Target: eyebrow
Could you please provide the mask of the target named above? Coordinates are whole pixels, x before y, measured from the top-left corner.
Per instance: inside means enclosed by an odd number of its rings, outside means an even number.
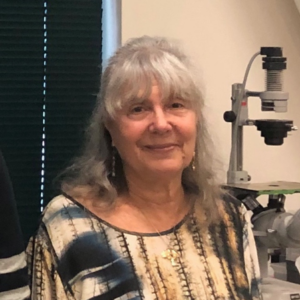
[[[134,104],[140,104],[144,103],[149,102],[149,98],[148,97],[152,94],[146,92],[139,96],[133,93],[127,97],[123,98],[121,101],[121,107],[127,107]],[[162,99],[163,104],[164,103],[167,103],[175,99],[189,103],[193,104],[191,103],[195,102],[187,95],[184,95],[185,93],[181,91],[177,92],[171,93]],[[188,97],[183,97],[186,96]]]
[[[124,104],[126,105],[127,104],[132,105],[130,104],[142,103],[148,101],[149,101],[149,99],[145,97],[133,97],[131,98],[127,100],[126,100]]]

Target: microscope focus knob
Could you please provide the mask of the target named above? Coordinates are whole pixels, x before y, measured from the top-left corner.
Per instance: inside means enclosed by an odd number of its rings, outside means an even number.
[[[223,117],[226,123],[227,122],[231,123],[234,122],[236,119],[236,114],[232,111],[226,111],[223,116]]]

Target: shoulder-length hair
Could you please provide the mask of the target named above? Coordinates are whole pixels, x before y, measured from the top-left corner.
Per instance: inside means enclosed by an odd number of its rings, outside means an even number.
[[[177,97],[191,102],[197,116],[197,131],[196,146],[193,167],[191,165],[185,168],[182,175],[182,184],[186,193],[195,196],[205,210],[208,217],[214,215],[216,202],[221,195],[221,190],[216,181],[212,153],[214,153],[203,113],[204,101],[201,91],[193,73],[193,65],[181,49],[178,44],[165,38],[145,36],[129,40],[124,46],[120,47],[110,59],[102,75],[100,91],[97,98],[97,103],[88,127],[86,131],[86,138],[82,155],[76,159],[72,165],[63,172],[62,191],[74,197],[91,198],[103,204],[112,205],[117,196],[127,190],[126,178],[123,171],[121,158],[112,146],[110,135],[105,126],[106,122],[114,119],[116,111],[126,103],[136,98],[142,89],[144,93],[143,97],[150,95],[154,79],[157,83],[163,98]],[[113,154],[115,158],[115,177],[111,174]]]

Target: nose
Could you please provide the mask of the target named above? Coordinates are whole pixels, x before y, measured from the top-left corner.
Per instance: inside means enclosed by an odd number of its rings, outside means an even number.
[[[169,117],[165,110],[161,107],[154,109],[152,118],[150,126],[150,130],[153,132],[160,133],[168,132],[172,128]]]

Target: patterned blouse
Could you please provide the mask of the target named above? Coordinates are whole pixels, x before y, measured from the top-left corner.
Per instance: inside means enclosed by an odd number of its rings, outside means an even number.
[[[109,300],[115,299],[173,300],[189,299],[200,300],[252,300],[262,299],[260,289],[259,269],[255,244],[250,223],[245,217],[245,212],[239,203],[229,199],[220,201],[222,219],[219,225],[214,225],[204,229],[200,226],[200,210],[197,206],[178,224],[170,230],[158,233],[141,234],[136,232],[129,232],[115,227],[100,219],[74,200],[61,195],[53,199],[44,211],[42,220],[38,232],[31,240],[27,249],[31,276],[32,299],[45,300],[55,299]],[[165,251],[169,242],[169,249],[173,249],[175,254],[173,258]]]

